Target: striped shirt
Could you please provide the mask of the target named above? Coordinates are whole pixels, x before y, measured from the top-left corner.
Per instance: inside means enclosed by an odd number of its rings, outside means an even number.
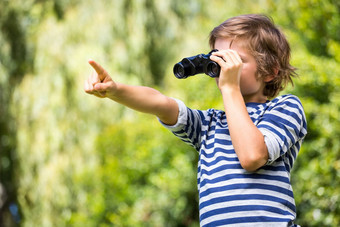
[[[233,147],[229,132],[227,119],[224,111],[213,109],[209,109],[205,111],[189,109],[181,100],[176,100],[179,107],[179,116],[176,124],[172,126],[164,125],[183,141],[193,146],[199,153],[197,181],[199,196],[200,226],[221,226],[225,225],[246,226],[294,226],[296,211],[294,198],[290,180],[290,172],[307,131],[305,115],[301,104],[298,98],[292,95],[285,95],[263,103],[247,103],[246,105],[249,115],[253,122],[262,133],[268,149],[269,158],[267,164],[254,172],[248,172],[242,168]]]

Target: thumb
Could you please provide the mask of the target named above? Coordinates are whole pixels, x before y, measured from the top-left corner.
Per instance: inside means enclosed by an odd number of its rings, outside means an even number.
[[[112,92],[115,88],[115,83],[111,81],[104,83],[98,83],[94,85],[94,90],[95,90],[99,92]]]
[[[106,91],[108,88],[107,84],[102,83],[98,83],[94,85],[94,89],[97,91]]]

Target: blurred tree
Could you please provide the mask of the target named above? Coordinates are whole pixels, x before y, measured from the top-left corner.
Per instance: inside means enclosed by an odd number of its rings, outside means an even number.
[[[157,226],[184,226],[197,225],[198,220],[195,178],[197,157],[195,152],[163,129],[153,117],[137,114],[116,105],[107,100],[100,100],[82,93],[82,82],[91,69],[86,66],[86,58],[90,56],[102,63],[118,81],[161,87],[164,93],[183,100],[191,107],[202,109],[213,107],[222,108],[220,95],[213,80],[203,76],[179,81],[172,77],[171,66],[184,55],[202,52],[208,49],[207,37],[211,28],[231,16],[246,13],[269,13],[284,29],[292,45],[293,65],[299,68],[300,78],[296,80],[296,86],[288,91],[301,97],[306,112],[309,132],[292,174],[292,180],[297,203],[298,223],[304,226],[339,226],[339,190],[336,184],[340,177],[339,152],[339,72],[340,49],[338,32],[339,4],[335,1],[322,1],[230,0],[227,6],[225,0],[211,1],[167,1],[145,0],[138,1],[120,0],[111,1],[69,0],[42,1],[34,0],[3,0],[0,5],[0,114],[1,183],[7,191],[6,200],[1,199],[1,226],[15,225],[13,214],[21,214],[20,225],[28,226],[145,226],[145,222]],[[318,32],[316,28],[320,28],[324,33]]]
[[[171,1],[171,2],[151,0],[131,1],[126,0],[119,3],[115,3],[116,10],[114,16],[109,18],[109,22],[112,26],[113,32],[113,37],[118,44],[123,46],[117,51],[108,51],[109,59],[119,62],[119,71],[124,72],[129,75],[137,76],[145,85],[161,85],[164,78],[167,72],[167,66],[177,51],[185,34],[185,29],[196,15],[204,16],[204,7],[201,6],[203,1]],[[126,52],[126,56],[120,54],[122,50]]]
[[[17,170],[18,162],[16,134],[17,128],[10,105],[12,100],[13,93],[26,74],[33,72],[35,52],[34,49],[34,41],[29,38],[32,31],[40,22],[44,15],[44,11],[37,13],[30,10],[36,5],[40,5],[44,8],[48,8],[48,2],[32,1],[11,1],[3,0],[0,5],[0,92],[0,149],[1,153],[0,166],[0,185],[3,190],[1,190],[0,213],[0,226],[11,226],[19,222],[20,218],[17,202],[18,179]],[[53,1],[55,14],[61,19],[65,2]]]
[[[14,88],[20,83],[26,71],[32,70],[31,65],[32,57],[32,53],[29,52],[26,37],[26,28],[22,23],[23,18],[26,16],[23,9],[9,3],[9,1],[3,1],[0,6],[1,17],[0,18],[0,65],[1,69],[0,98],[0,148],[1,154],[0,177],[3,188],[1,192],[3,201],[1,201],[0,214],[0,226],[7,226],[14,225],[14,221],[18,221],[17,217],[10,215],[10,206],[15,206],[17,195],[17,178],[15,174],[15,166],[17,165],[16,142],[16,127],[10,109],[10,102]]]
[[[298,34],[311,53],[319,56],[334,57],[335,52],[339,51],[340,35],[340,2],[336,0],[306,0],[290,1],[286,0],[284,1],[270,1],[273,8],[276,8],[277,15],[280,15],[279,20],[284,23],[286,27],[288,27]]]

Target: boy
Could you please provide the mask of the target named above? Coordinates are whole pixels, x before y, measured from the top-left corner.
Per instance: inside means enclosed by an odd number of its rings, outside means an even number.
[[[139,111],[156,115],[162,124],[184,141],[195,147],[199,153],[198,172],[198,182],[200,217],[201,226],[239,225],[244,226],[293,226],[296,215],[294,198],[290,181],[290,172],[306,133],[306,121],[302,105],[297,97],[290,95],[275,97],[294,76],[294,68],[289,64],[290,48],[287,40],[268,17],[261,15],[242,15],[229,19],[212,30],[209,41],[211,49],[217,49],[210,58],[221,66],[221,70],[216,82],[223,99],[224,111],[211,109],[205,111],[189,109],[183,102],[165,96],[152,88],[126,85],[114,82],[107,72],[98,64],[91,60],[89,62],[96,72],[85,83],[85,92],[100,97],[107,97],[117,102]],[[267,98],[274,98],[270,102]]]

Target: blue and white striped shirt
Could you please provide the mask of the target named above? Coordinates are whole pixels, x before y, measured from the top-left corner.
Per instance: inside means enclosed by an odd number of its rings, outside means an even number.
[[[298,98],[292,95],[285,95],[263,103],[247,103],[246,105],[249,115],[253,122],[263,134],[269,153],[269,158],[267,164],[254,172],[248,172],[242,168],[233,147],[229,132],[225,111],[211,109],[204,111],[188,109],[182,101],[176,100],[179,106],[179,115],[177,123],[172,126],[164,125],[183,141],[193,146],[199,153],[197,182],[199,195],[200,226],[220,226],[224,225],[259,226],[293,226],[296,215],[295,203],[292,188],[290,182],[290,172],[307,131],[305,115],[301,104]]]

